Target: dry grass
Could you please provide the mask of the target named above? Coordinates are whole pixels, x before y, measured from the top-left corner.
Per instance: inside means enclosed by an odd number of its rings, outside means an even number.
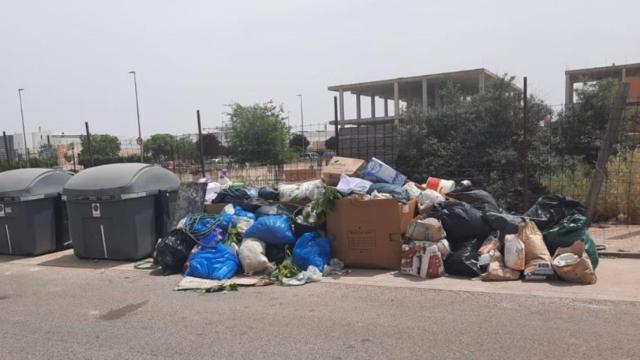
[[[595,212],[595,219],[599,221],[613,221],[628,224],[640,224],[640,151],[634,151],[623,152],[611,157],[608,163],[608,176],[599,196]],[[555,193],[562,193],[584,203],[590,186],[592,173],[590,169],[581,166],[572,170],[563,169],[543,176],[542,181],[545,187]]]

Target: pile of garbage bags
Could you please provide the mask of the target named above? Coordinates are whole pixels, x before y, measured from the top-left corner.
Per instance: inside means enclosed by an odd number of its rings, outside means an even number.
[[[331,241],[319,231],[307,232],[297,239],[294,235],[292,222],[289,216],[280,214],[270,215],[258,215],[228,204],[221,214],[193,214],[188,216],[166,237],[159,240],[156,246],[155,259],[161,267],[164,274],[182,273],[187,276],[213,280],[222,280],[229,279],[240,273],[248,275],[261,274],[269,275],[276,268],[287,261],[286,252],[292,250],[288,266],[294,268],[289,277],[294,278],[300,273],[311,271],[316,279],[318,270],[321,276],[322,272],[331,260]]]
[[[559,279],[582,284],[592,284],[596,282],[595,270],[599,260],[595,243],[588,233],[584,207],[579,202],[561,195],[542,196],[525,214],[519,215],[505,213],[491,194],[483,190],[466,186],[456,188],[445,195],[446,199],[437,199],[428,211],[421,208],[421,214],[413,220],[406,234],[406,242],[403,246],[401,272],[411,275],[425,277],[439,277],[445,274],[466,277],[480,277],[485,281],[499,281],[516,280],[535,281]],[[443,260],[443,266],[438,272],[421,269],[428,257],[427,264],[433,258],[434,249],[441,249],[440,256]],[[434,241],[443,241],[447,240],[448,247],[438,246]]]
[[[219,214],[190,214],[167,236],[159,240],[156,246],[155,259],[165,274],[181,273],[187,276],[213,280],[225,280],[240,274],[262,276],[284,285],[299,285],[320,280],[324,275],[344,272],[342,261],[332,257],[332,241],[326,233],[327,212],[332,211],[336,201],[344,198],[362,200],[392,199],[401,204],[415,202],[416,213],[403,235],[398,269],[401,273],[426,279],[444,276],[479,277],[485,281],[502,281],[513,280],[538,281],[558,278],[575,283],[592,284],[596,282],[595,270],[598,265],[598,255],[595,243],[588,233],[584,206],[575,200],[559,195],[542,196],[525,214],[511,214],[503,210],[492,195],[465,180],[458,184],[451,180],[429,177],[424,185],[409,181],[406,176],[373,157],[365,164],[359,159],[340,158],[363,163],[362,167],[305,182],[258,188],[228,180],[226,171],[221,172],[216,183],[208,179],[207,202],[224,206]]]

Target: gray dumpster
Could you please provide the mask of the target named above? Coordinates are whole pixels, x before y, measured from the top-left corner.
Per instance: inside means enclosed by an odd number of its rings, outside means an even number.
[[[69,219],[69,231],[75,255],[82,258],[94,258],[118,260],[137,260],[151,255],[157,239],[166,232],[165,221],[172,204],[176,201],[180,181],[176,175],[162,167],[139,163],[119,163],[99,166],[83,170],[64,186],[62,199],[65,200]]]
[[[67,233],[66,218],[60,197],[60,193],[65,183],[73,176],[69,172],[58,170],[39,168],[27,168],[7,171],[0,173],[0,254],[21,255],[37,255],[62,249],[68,240]]]

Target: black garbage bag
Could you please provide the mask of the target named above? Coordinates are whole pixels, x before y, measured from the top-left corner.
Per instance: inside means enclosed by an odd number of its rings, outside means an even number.
[[[269,204],[266,200],[259,198],[252,198],[243,201],[233,202],[234,206],[239,207],[246,211],[248,211],[254,213],[261,207],[269,205]]]
[[[480,240],[475,238],[466,240],[458,244],[447,257],[444,262],[444,267],[447,274],[456,276],[473,277],[481,275],[481,270],[478,264],[478,256],[477,251],[481,244]]]
[[[219,192],[216,197],[213,201],[213,203],[237,203],[245,201],[253,197],[247,189],[243,188],[227,188]]]
[[[522,216],[513,215],[505,213],[495,212],[487,212],[482,215],[483,220],[494,230],[499,231],[502,238],[505,234],[515,234],[518,232],[518,228],[519,224],[523,222]]]
[[[447,194],[448,197],[461,201],[466,202],[474,208],[483,212],[502,212],[494,197],[489,193],[483,190],[477,189],[463,188],[459,188]]]
[[[166,275],[182,273],[186,261],[187,261],[192,249],[196,243],[191,236],[179,229],[176,229],[171,231],[168,235],[160,239],[156,245],[155,252],[155,262],[161,266],[163,274]]]
[[[465,202],[451,201],[444,201],[433,206],[430,216],[440,220],[447,235],[447,239],[451,245],[455,248],[457,244],[473,238],[484,239],[490,234],[491,229],[482,219],[482,213]]]
[[[560,194],[556,194],[552,195],[546,195],[539,198],[536,203],[523,215],[532,219],[540,230],[543,231],[550,229],[558,224],[567,217],[574,215],[584,215],[586,214],[584,206],[580,202]]]
[[[258,190],[258,197],[265,200],[270,201],[278,201],[279,199],[279,192],[276,188],[270,187],[263,187]]]
[[[266,247],[266,256],[270,263],[274,263],[274,262],[278,265],[282,263],[286,258],[286,246],[276,245],[267,244]]]

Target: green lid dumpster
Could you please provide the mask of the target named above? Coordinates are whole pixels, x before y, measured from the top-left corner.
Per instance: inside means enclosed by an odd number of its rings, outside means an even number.
[[[68,242],[66,220],[60,194],[64,185],[72,178],[72,174],[66,171],[41,168],[28,168],[7,171],[0,173],[0,254],[19,255],[37,255],[62,249]]]
[[[69,231],[75,255],[82,258],[121,260],[137,260],[151,255],[156,242],[167,230],[163,223],[176,200],[180,182],[176,175],[162,167],[140,163],[119,163],[99,166],[83,170],[64,186],[62,197],[65,201],[69,219]]]

